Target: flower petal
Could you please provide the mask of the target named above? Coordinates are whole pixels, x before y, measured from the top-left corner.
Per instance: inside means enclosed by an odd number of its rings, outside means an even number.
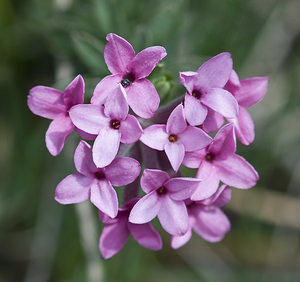
[[[111,33],[106,36],[107,44],[105,45],[104,52],[104,58],[110,72],[114,74],[117,73],[123,73],[127,72],[129,64],[130,64],[135,55],[134,49],[133,48],[129,42],[128,42],[123,38],[115,34]]]
[[[258,174],[251,164],[246,161],[245,159],[238,155],[232,154],[225,159],[216,161],[215,164],[218,168],[218,175],[221,181],[228,185],[233,186],[237,188],[245,189],[254,187],[259,178]]]
[[[173,143],[170,142],[166,144],[164,148],[171,165],[175,172],[176,171],[179,169],[179,168],[184,158],[185,152],[184,145],[180,143],[177,142]]]
[[[171,242],[171,246],[173,249],[177,249],[181,247],[187,243],[190,239],[192,236],[192,230],[190,227],[187,232],[184,234],[180,236],[172,236]]]
[[[228,204],[231,199],[231,190],[229,186],[225,184],[223,184],[211,197],[202,201],[201,200],[201,204],[209,206],[212,205],[218,207],[224,206],[224,205]]]
[[[162,249],[162,240],[160,236],[160,235],[150,223],[142,224],[136,224],[128,223],[128,227],[135,240],[141,245],[146,248],[157,251],[158,250]]]
[[[158,218],[161,224],[165,231],[172,235],[182,235],[186,233],[188,229],[189,225],[189,222],[187,210],[185,205],[183,201],[175,201],[168,197],[169,196],[165,196],[161,198],[162,202],[161,207],[158,213]]]
[[[149,222],[156,217],[161,207],[161,203],[160,199],[157,195],[156,191],[153,191],[140,199],[134,206],[131,211],[129,217],[129,222],[137,224],[141,224]]]
[[[207,107],[201,103],[201,101],[192,96],[188,94],[185,95],[184,108],[184,112],[186,119],[190,125],[195,126],[199,125],[203,123],[207,115]]]
[[[195,191],[199,184],[201,180],[196,178],[184,177],[181,177],[177,178],[172,178],[167,181],[164,186],[166,187],[169,193],[170,198],[174,200],[184,200],[190,198],[191,196]]]
[[[79,104],[83,104],[84,102],[84,94],[85,84],[83,79],[81,75],[79,75],[65,88],[64,93],[64,100],[65,106],[66,104],[68,108],[74,105]]]
[[[126,118],[126,119],[121,122],[120,130],[121,134],[121,142],[126,144],[130,144],[135,142],[139,140],[143,132],[142,128],[140,124],[136,118],[132,115],[130,115],[128,114]]]
[[[169,136],[166,131],[166,125],[156,124],[150,126],[146,128],[140,138],[140,141],[149,147],[157,150],[162,151],[164,150],[164,146],[169,142],[168,140],[168,136]]]
[[[224,121],[224,120],[223,116],[209,108],[207,108],[208,110],[208,112],[205,120],[202,125],[202,128],[208,133],[214,132],[216,131],[223,125]]]
[[[129,86],[126,89],[127,96],[129,105],[136,114],[141,117],[147,119],[151,118],[154,114],[158,108],[160,101],[159,96],[153,84],[149,80],[145,79],[140,79],[135,81]]]
[[[114,218],[117,216],[118,210],[118,200],[116,191],[115,191],[110,182],[110,181],[106,180],[102,180],[100,181],[96,181],[92,182],[90,199],[93,204],[101,211],[109,216],[109,217]]]
[[[102,128],[108,124],[109,120],[104,114],[104,110],[102,106],[87,104],[80,104],[82,105],[77,105],[72,107],[69,113],[72,121],[75,126],[81,130],[82,130],[90,134],[98,134],[101,128]]]
[[[111,164],[105,167],[104,171],[106,178],[110,181],[113,186],[122,186],[131,183],[139,176],[141,169],[139,162],[132,158],[128,157],[120,157],[114,159]]]
[[[94,143],[92,151],[93,155],[93,160],[97,167],[101,168],[106,166],[110,164],[113,160],[117,154],[119,147],[120,143],[120,139],[121,133],[117,130],[105,127],[101,130]]]
[[[179,79],[181,84],[187,89],[188,93],[192,93],[196,84],[198,80],[198,73],[196,72],[190,71],[186,71],[188,72],[180,72],[179,75]]]
[[[42,86],[36,86],[30,90],[28,97],[28,106],[33,113],[39,116],[50,119],[55,119],[59,115],[66,112],[66,107],[64,104],[63,96],[63,92],[59,90],[53,88]]]
[[[176,135],[181,133],[186,129],[187,125],[184,115],[184,112],[182,104],[179,104],[172,112],[169,117],[167,121],[166,127],[166,131],[170,134],[174,134]]]
[[[159,188],[164,185],[165,182],[170,178],[168,174],[164,171],[152,169],[145,169],[143,173],[140,181],[142,190],[146,193],[149,193]]]
[[[69,175],[60,182],[57,186],[55,192],[55,200],[60,203],[62,204],[66,204],[79,203],[89,199],[90,193],[90,187],[92,183],[93,179],[89,177],[84,176],[78,173],[76,174]]]
[[[201,149],[203,150],[200,150],[192,152],[186,152],[185,155],[184,159],[182,164],[190,168],[199,168],[200,165],[202,161],[202,159],[203,161],[207,152],[207,150],[205,149]]]
[[[145,49],[138,53],[131,62],[130,69],[134,74],[136,78],[144,78],[148,76],[153,70],[158,63],[167,55],[165,48],[164,48],[160,46],[153,46]]]
[[[77,147],[74,156],[74,163],[77,170],[79,172],[84,175],[88,176],[93,174],[93,173],[97,171],[97,169],[93,161],[92,156],[92,150],[90,145],[84,141],[80,141],[80,142]]]
[[[69,116],[65,116],[64,113],[56,118],[51,122],[49,127],[46,133],[46,145],[51,155],[56,156],[61,152],[64,146],[64,143],[66,139],[72,132],[74,128],[74,126]]]

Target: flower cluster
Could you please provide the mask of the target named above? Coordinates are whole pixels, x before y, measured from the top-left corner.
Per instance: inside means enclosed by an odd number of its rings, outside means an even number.
[[[230,185],[242,189],[252,188],[259,178],[256,170],[242,157],[236,154],[236,137],[245,145],[249,145],[254,139],[254,126],[247,109],[261,100],[266,93],[268,81],[267,77],[256,77],[240,80],[233,68],[233,62],[229,53],[221,53],[201,65],[197,71],[180,72],[180,82],[186,89],[185,97],[159,109],[160,97],[151,81],[146,78],[167,54],[164,48],[159,46],[149,47],[136,54],[130,43],[115,34],[108,34],[104,54],[104,58],[111,75],[104,78],[97,84],[89,105],[84,103],[84,91],[85,87],[83,78],[79,75],[62,91],[48,87],[38,86],[31,89],[28,98],[28,106],[34,114],[53,120],[46,133],[46,145],[50,153],[55,156],[59,154],[63,148],[66,138],[75,130],[81,138],[89,141],[80,141],[74,155],[74,161],[77,172],[66,177],[56,186],[55,199],[62,204],[78,203],[89,200],[99,209],[99,218],[104,224],[99,243],[100,252],[105,259],[110,258],[121,250],[130,234],[140,245],[153,250],[162,249],[162,239],[150,222],[157,217],[163,229],[172,236],[170,245],[174,248],[179,248],[191,238],[192,230],[209,242],[216,242],[221,240],[230,228],[229,220],[220,208],[228,203],[231,197]],[[180,171],[180,165],[198,169],[195,177],[183,177]],[[120,205],[115,186],[124,186],[124,204]]]

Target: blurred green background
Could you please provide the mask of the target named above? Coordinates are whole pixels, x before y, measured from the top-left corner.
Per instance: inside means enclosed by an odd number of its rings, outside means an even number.
[[[300,99],[300,35],[300,2],[296,0],[228,0],[188,0],[135,0],[85,0],[0,0],[0,175],[1,179],[0,202],[0,282],[20,281],[31,282],[56,281],[146,281],[213,281],[300,281]],[[255,188],[245,191],[233,189],[233,199],[225,209],[232,223],[232,229],[221,243],[208,244],[195,234],[189,243],[177,251],[170,249],[170,237],[164,233],[164,250],[157,252],[148,251],[130,239],[123,251],[108,261],[103,261],[98,250],[98,239],[102,227],[97,218],[96,209],[89,204],[62,206],[54,201],[54,191],[58,182],[67,175],[74,172],[72,157],[78,140],[75,135],[68,140],[62,154],[56,158],[51,157],[44,144],[44,137],[49,121],[36,116],[29,111],[26,101],[29,89],[37,85],[45,85],[63,89],[78,73],[82,74],[86,82],[86,97],[88,101],[97,82],[108,73],[103,57],[105,37],[108,32],[114,32],[126,38],[138,51],[152,45],[162,45],[167,49],[168,55],[161,70],[152,76],[165,103],[185,90],[178,84],[178,72],[197,69],[203,61],[223,51],[231,51],[235,69],[241,78],[256,76],[269,76],[270,80],[268,92],[263,101],[250,110],[256,125],[256,140],[250,147],[238,146],[239,153],[248,159],[260,173],[260,180]],[[169,81],[172,88],[168,92],[156,81]]]

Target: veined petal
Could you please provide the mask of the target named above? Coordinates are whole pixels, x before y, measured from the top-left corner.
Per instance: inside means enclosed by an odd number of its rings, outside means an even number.
[[[66,138],[71,134],[74,128],[74,126],[69,117],[63,114],[54,119],[50,124],[50,125],[46,133],[46,145],[51,155],[56,156],[62,151]]]
[[[141,224],[149,222],[156,217],[161,207],[161,200],[159,196],[158,198],[156,191],[153,191],[142,198],[135,204],[130,213],[129,218],[129,222],[137,224]]]
[[[187,243],[190,239],[192,236],[192,230],[190,227],[187,232],[184,234],[180,236],[172,236],[171,242],[171,246],[173,249],[177,249],[181,247]]]
[[[108,180],[110,180],[111,184],[115,186],[122,186],[131,183],[139,176],[141,169],[139,162],[132,158],[128,157],[118,157],[120,158],[115,158],[110,165],[109,165],[104,168],[105,175]]]
[[[165,151],[173,169],[176,171],[178,170],[183,160],[185,153],[184,145],[180,143],[177,142],[173,143],[170,142],[164,145],[166,146],[164,147]]]
[[[119,73],[125,73],[128,69],[128,67],[135,55],[134,49],[133,48],[129,42],[128,42],[123,38],[115,34],[111,33],[106,36],[107,41],[108,41],[104,49],[104,58],[110,72],[114,74]]]
[[[94,143],[92,151],[93,155],[93,160],[96,166],[100,168],[104,167],[110,164],[116,156],[119,148],[120,143],[120,139],[121,133],[117,130],[105,127],[101,130]]]
[[[229,186],[225,184],[223,184],[211,197],[202,201],[201,200],[201,204],[209,206],[212,205],[218,207],[224,206],[229,203],[229,202],[231,199],[231,190]]]
[[[188,72],[180,72],[179,75],[179,79],[181,84],[187,89],[188,93],[190,93],[191,94],[194,89],[195,86],[198,79],[198,73],[196,72],[190,71],[186,71]]]
[[[64,103],[63,96],[63,92],[59,90],[53,88],[42,86],[36,86],[31,89],[28,96],[28,106],[33,113],[39,116],[50,119],[55,119],[59,115],[66,112],[66,107]]]
[[[142,175],[141,180],[141,186],[142,190],[146,193],[149,193],[159,188],[164,185],[165,182],[170,178],[168,174],[164,171],[152,169],[145,169]]]
[[[102,106],[87,104],[80,104],[82,105],[77,105],[72,107],[69,113],[72,121],[75,126],[81,130],[82,130],[90,134],[98,134],[101,129],[109,123],[109,119],[104,115],[103,108]]]
[[[131,62],[130,69],[134,74],[136,78],[144,78],[148,76],[153,70],[158,63],[167,55],[165,48],[164,48],[160,46],[153,46],[145,49],[138,53]]]
[[[140,138],[140,141],[149,147],[157,150],[162,151],[164,150],[164,146],[169,142],[168,139],[168,135],[166,131],[166,125],[156,124],[150,126],[146,128]]]
[[[166,187],[169,193],[170,198],[174,200],[184,200],[190,198],[191,196],[195,191],[199,184],[201,180],[196,178],[184,177],[181,177],[177,178],[172,178],[167,181],[164,186]]]
[[[121,133],[121,142],[126,144],[130,144],[135,142],[139,140],[143,132],[142,128],[140,124],[136,118],[132,115],[130,115],[128,114],[125,120],[124,119],[121,123],[120,129],[119,129]]]
[[[94,90],[93,95],[91,99],[91,103],[97,105],[102,105],[106,102],[107,96],[108,98],[111,94],[112,90],[120,83],[122,79],[122,75],[118,74],[113,74],[115,75],[111,75],[107,76],[100,81],[96,86]]]
[[[233,186],[237,188],[245,189],[254,187],[259,178],[258,174],[251,164],[246,161],[245,159],[238,155],[232,154],[225,159],[216,161],[215,164],[218,168],[218,175],[221,181],[228,185]]]
[[[202,102],[191,95],[187,94],[185,95],[184,108],[184,112],[186,119],[190,125],[194,126],[201,125],[204,121],[207,115],[207,107],[201,103]]]
[[[74,163],[77,170],[79,172],[84,175],[89,176],[91,176],[95,171],[96,173],[97,169],[93,161],[92,156],[92,150],[90,145],[84,141],[80,141],[80,142],[77,147],[74,156]]]
[[[90,187],[93,181],[93,179],[77,173],[78,174],[75,174],[69,175],[60,182],[57,186],[55,192],[55,200],[60,203],[62,204],[66,204],[79,203],[89,199],[90,193]]]
[[[64,93],[64,102],[67,107],[70,107],[77,104],[83,104],[84,102],[84,94],[85,84],[83,79],[81,75],[79,75],[65,88]]]
[[[136,114],[141,117],[147,119],[151,118],[154,114],[158,108],[160,101],[159,96],[153,84],[149,80],[144,78],[145,79],[140,79],[135,81],[129,86],[126,89],[127,96],[129,105]]]
[[[100,210],[104,213],[108,215],[109,217],[114,218],[117,216],[118,210],[118,200],[116,192],[109,181],[107,180],[103,180],[99,181],[95,181],[93,183],[92,182],[90,199],[93,204]]]
[[[185,155],[184,159],[182,163],[184,165],[190,168],[199,168],[199,167],[201,163],[204,159],[207,152],[206,148],[201,150],[190,152],[186,152]]]
[[[138,224],[128,223],[128,227],[135,240],[141,245],[146,248],[157,251],[158,249],[159,251],[162,247],[162,240],[159,234],[155,229],[150,223],[140,224]]]
[[[75,127],[75,131],[76,131],[80,138],[87,140],[95,140],[97,136],[96,134],[91,134],[85,132],[85,131],[78,129],[80,128]]]
[[[179,104],[172,112],[169,117],[167,121],[166,127],[166,131],[170,134],[174,134],[176,135],[181,133],[186,129],[187,125],[184,115],[184,112],[182,104]]]
[[[223,124],[224,123],[224,119],[222,115],[216,112],[209,108],[206,109],[208,110],[206,118],[202,125],[202,128],[208,133],[214,132],[218,130]]]

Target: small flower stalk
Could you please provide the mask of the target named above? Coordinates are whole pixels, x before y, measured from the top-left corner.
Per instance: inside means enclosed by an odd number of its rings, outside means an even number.
[[[267,91],[268,77],[253,77],[240,80],[233,68],[232,56],[226,52],[219,54],[205,62],[195,71],[191,70],[179,73],[179,80],[186,90],[181,99],[176,99],[160,108],[160,97],[153,83],[147,78],[158,64],[167,54],[165,48],[158,46],[149,47],[136,54],[131,44],[121,37],[111,33],[106,36],[107,41],[104,51],[104,59],[111,74],[99,81],[89,104],[84,104],[85,85],[82,76],[78,75],[63,91],[44,86],[37,86],[31,89],[28,96],[28,106],[34,114],[52,120],[46,134],[46,145],[51,155],[56,156],[62,151],[66,138],[75,130],[81,139],[86,139],[80,141],[74,154],[75,173],[69,175],[58,184],[55,191],[55,200],[62,204],[74,204],[89,200],[98,210],[99,220],[104,224],[99,242],[99,249],[104,259],[108,259],[118,253],[126,243],[130,235],[143,247],[156,251],[162,249],[163,244],[159,231],[154,228],[151,221],[157,218],[163,230],[169,234],[171,247],[176,249],[186,244],[191,239],[193,231],[208,242],[220,242],[230,229],[230,221],[221,208],[231,200],[231,188],[248,189],[255,186],[259,178],[258,174],[252,165],[236,153],[237,147],[237,139],[244,145],[250,145],[254,139],[254,124],[247,109],[260,101]],[[185,177],[181,172],[181,166],[198,169],[193,177]],[[117,192],[122,190],[126,200],[123,204]]]

